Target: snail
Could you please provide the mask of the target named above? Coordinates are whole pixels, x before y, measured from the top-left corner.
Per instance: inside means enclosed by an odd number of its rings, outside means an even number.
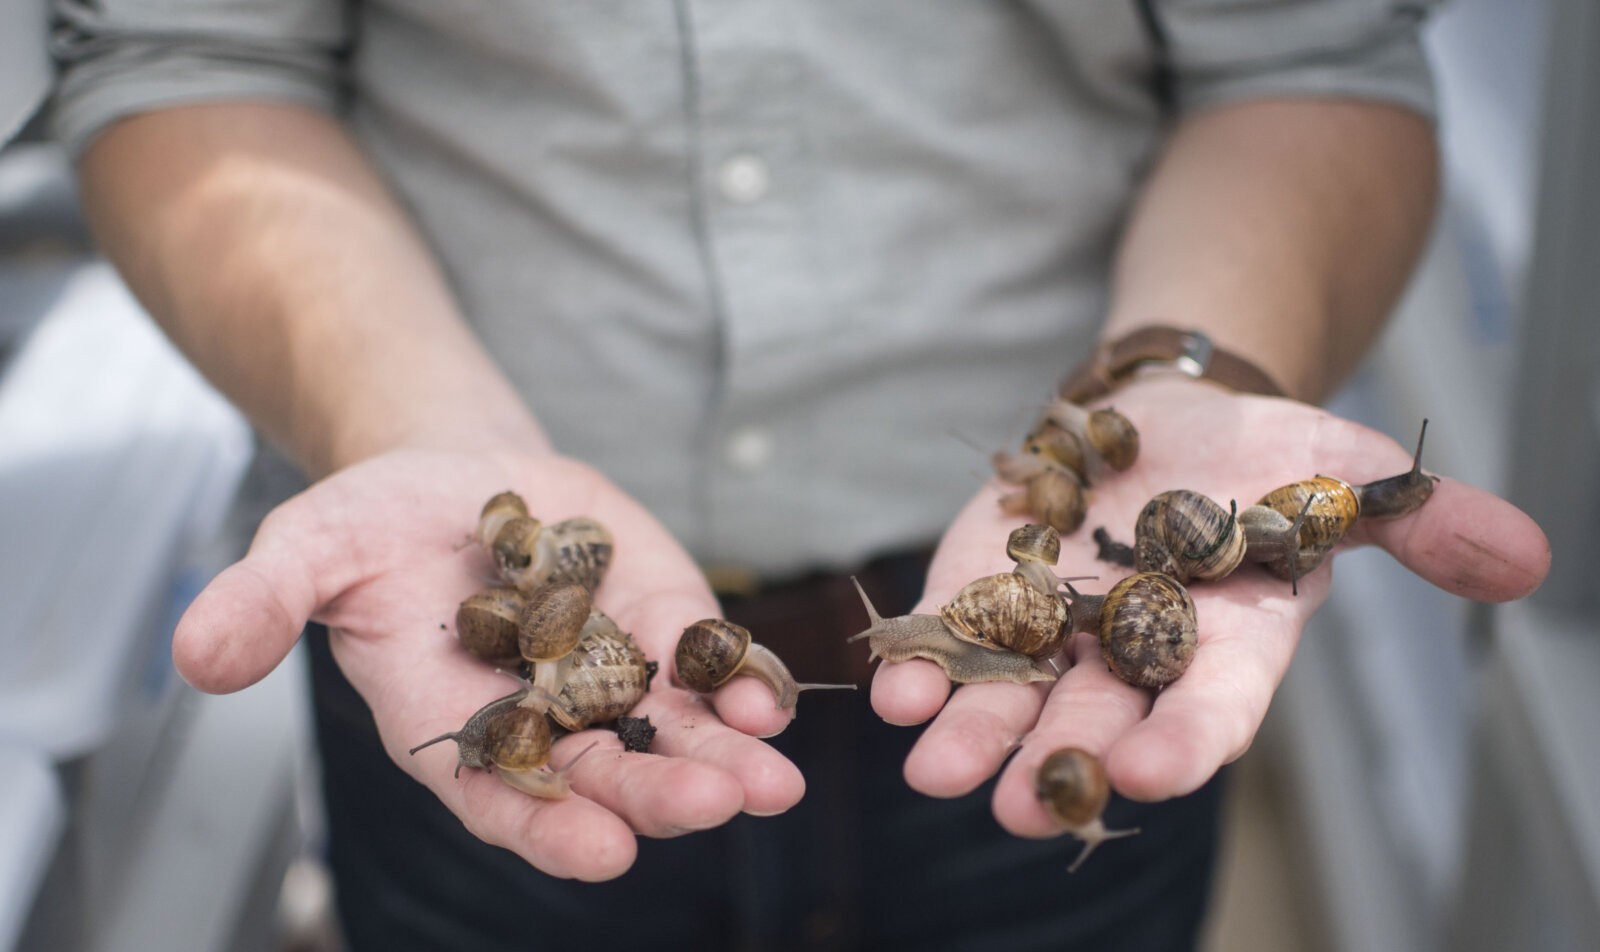
[[[1420,467],[1427,423],[1423,420],[1411,469],[1398,475],[1355,486],[1333,477],[1319,476],[1275,489],[1238,516],[1247,540],[1247,558],[1264,563],[1269,572],[1290,581],[1296,594],[1298,578],[1316,569],[1358,518],[1391,519],[1409,514],[1427,502],[1438,478],[1422,472]]]
[[[776,653],[754,641],[748,629],[727,620],[712,618],[698,621],[686,628],[677,643],[675,661],[678,679],[686,687],[698,693],[711,693],[737,675],[749,675],[763,681],[773,693],[777,707],[787,711],[795,708],[799,691],[815,689],[857,689],[855,684],[832,684],[798,683]]]
[[[1118,581],[1104,596],[1081,595],[1066,582],[1071,597],[1069,629],[1097,634],[1102,656],[1111,671],[1124,682],[1138,687],[1159,688],[1179,678],[1192,661],[1197,645],[1198,631],[1195,604],[1182,583],[1163,573],[1140,572]]]
[[[1003,494],[998,501],[1001,510],[1010,515],[1025,515],[1051,526],[1062,534],[1071,534],[1081,526],[1087,514],[1087,498],[1081,478],[1071,470],[1032,457],[996,454],[995,467],[1004,480],[1021,484],[1023,488]]]
[[[574,650],[561,663],[560,689],[549,706],[549,715],[559,727],[569,731],[579,731],[593,725],[611,722],[630,711],[645,695],[653,669],[631,634],[622,631],[611,618],[596,609],[591,611]],[[533,691],[527,703],[536,703],[539,692]]]
[[[1128,418],[1112,407],[1090,410],[1064,399],[1050,401],[1045,411],[1044,420],[1077,438],[1089,460],[1100,462],[1114,470],[1123,471],[1131,467],[1137,459],[1140,447],[1139,434]],[[1095,478],[1091,462],[1081,474],[1088,480]]]
[[[425,748],[445,740],[457,742],[458,758],[454,776],[458,777],[463,766],[487,770],[493,768],[505,784],[535,797],[557,799],[567,796],[570,791],[568,777],[572,768],[593,745],[581,752],[558,771],[547,769],[553,734],[548,719],[538,705],[530,706],[526,703],[533,692],[524,687],[511,694],[491,702],[472,714],[462,728],[436,737],[410,749],[411,756]]]
[[[1055,591],[1061,580],[1052,571],[1059,554],[1059,532],[1046,524],[1028,524],[1013,531],[1008,538],[1007,552],[1017,564],[1013,571],[979,578],[966,586],[934,615],[909,615],[883,620],[860,585],[855,584],[869,615],[869,628],[851,637],[850,641],[868,639],[872,657],[896,661],[921,658],[938,663],[953,682],[1008,681],[1019,683],[1055,679],[1056,673],[1045,663],[1059,651],[1070,633],[1067,604]]]
[[[495,666],[514,666],[519,662],[518,635],[527,600],[515,588],[497,587],[475,593],[460,604],[456,617],[457,640],[474,656]]]
[[[1084,841],[1083,849],[1068,870],[1074,873],[1098,846],[1105,841],[1137,834],[1140,829],[1107,830],[1101,817],[1110,797],[1111,788],[1103,766],[1097,757],[1079,748],[1065,748],[1051,753],[1040,765],[1035,775],[1035,792],[1045,809],[1073,835]]]
[[[1133,565],[1140,571],[1167,573],[1182,582],[1221,579],[1244,561],[1262,562],[1273,574],[1290,581],[1296,595],[1299,577],[1315,569],[1359,518],[1396,518],[1416,510],[1430,497],[1437,478],[1421,472],[1420,463],[1427,423],[1425,419],[1410,471],[1355,487],[1335,477],[1321,476],[1280,487],[1240,513],[1235,503],[1225,512],[1218,503],[1197,492],[1179,489],[1161,493],[1147,503],[1136,521]],[[1114,543],[1097,533],[1103,559],[1118,556]]]
[[[511,515],[501,521],[489,545],[489,551],[503,579],[528,595],[545,583],[577,583],[592,591],[597,588],[612,557],[613,541],[609,531],[591,518],[579,516],[548,525],[529,515]],[[493,520],[486,514],[480,523],[480,533],[486,530]],[[505,514],[507,504],[501,503],[495,518]]]
[[[535,664],[533,685],[552,695],[558,694],[570,664],[562,664],[574,651],[593,611],[593,600],[588,589],[576,583],[548,584],[540,588],[528,599],[519,620],[517,641],[519,658]]]

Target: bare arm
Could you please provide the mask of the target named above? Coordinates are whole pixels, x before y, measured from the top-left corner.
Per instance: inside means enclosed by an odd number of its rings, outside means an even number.
[[[1414,267],[1432,221],[1438,185],[1438,160],[1433,130],[1424,119],[1402,108],[1375,103],[1336,101],[1258,101],[1198,113],[1176,130],[1135,210],[1115,268],[1112,309],[1102,336],[1109,341],[1147,323],[1203,329],[1219,344],[1257,363],[1293,396],[1315,403],[1326,397],[1355,367],[1380,331]]]
[[[534,419],[467,329],[437,268],[410,222],[340,125],[318,112],[286,105],[228,103],[177,108],[141,115],[115,124],[90,147],[79,169],[85,204],[98,239],[147,309],[196,365],[311,474],[319,476],[399,444],[468,449],[512,439],[529,451],[548,447]]]

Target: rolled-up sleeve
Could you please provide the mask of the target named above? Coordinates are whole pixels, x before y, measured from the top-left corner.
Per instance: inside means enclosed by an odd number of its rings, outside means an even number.
[[[1433,118],[1436,108],[1432,79],[1419,34],[1432,2],[1393,0],[1142,0],[1150,24],[1163,46],[1174,106],[1180,113],[1249,98],[1296,96],[1355,98],[1392,102]]]
[[[348,10],[338,0],[275,0],[268,2],[217,0],[53,0],[52,50],[60,74],[50,112],[53,132],[73,156],[80,155],[96,135],[118,119],[158,108],[220,100],[269,100],[294,102],[329,111],[339,108],[341,62],[348,43]]]

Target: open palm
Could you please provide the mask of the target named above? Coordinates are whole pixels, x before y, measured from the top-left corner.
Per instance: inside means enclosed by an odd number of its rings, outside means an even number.
[[[905,725],[933,719],[909,757],[904,771],[912,786],[935,797],[965,794],[1006,765],[994,794],[994,812],[1003,826],[1019,835],[1044,836],[1060,832],[1031,793],[1034,768],[1055,748],[1077,746],[1101,754],[1115,789],[1134,799],[1152,801],[1190,793],[1248,748],[1288,667],[1305,622],[1328,595],[1331,560],[1299,582],[1299,592],[1250,563],[1222,582],[1191,584],[1199,621],[1199,647],[1185,675],[1158,693],[1128,686],[1108,672],[1090,635],[1076,635],[1066,654],[1075,661],[1054,685],[972,684],[951,691],[943,672],[925,660],[882,665],[873,682],[873,705],[887,721]],[[1205,384],[1163,378],[1142,382],[1119,393],[1115,405],[1140,428],[1142,453],[1134,467],[1095,486],[1085,527],[1064,540],[1058,575],[1099,575],[1079,588],[1102,593],[1127,571],[1098,561],[1090,529],[1104,524],[1121,541],[1131,542],[1134,517],[1151,496],[1180,487],[1245,506],[1279,485],[1325,473],[1358,484],[1408,470],[1412,451],[1392,439],[1311,406],[1287,400],[1235,395]],[[1495,602],[1524,596],[1538,586],[1549,565],[1548,543],[1533,521],[1498,497],[1445,477],[1420,511],[1391,522],[1361,521],[1342,545],[1377,544],[1429,582],[1462,597]],[[1008,532],[1023,520],[1003,515],[996,504],[1001,485],[992,482],[971,501],[948,530],[931,567],[921,611],[934,611],[967,581],[1012,567],[1003,550]]]
[[[636,854],[634,835],[668,836],[718,825],[740,812],[782,812],[800,799],[804,783],[789,761],[755,738],[780,731],[788,719],[755,684],[731,685],[716,696],[717,710],[740,728],[730,728],[697,696],[669,684],[672,647],[686,624],[719,613],[716,601],[689,556],[644,510],[591,468],[559,457],[396,451],[343,470],[281,505],[264,520],[247,555],[212,581],[186,612],[174,637],[174,658],[183,676],[198,687],[215,692],[238,690],[259,679],[284,658],[308,619],[327,624],[334,658],[372,710],[384,747],[399,765],[436,794],[479,838],[512,850],[546,873],[591,880],[612,878],[629,868]],[[583,514],[603,522],[616,538],[615,557],[596,602],[663,667],[635,714],[649,716],[658,731],[651,754],[623,752],[616,736],[596,729],[558,741],[550,763],[562,766],[596,740],[600,744],[572,769],[573,796],[560,800],[535,800],[476,770],[454,777],[455,755],[448,744],[410,756],[405,751],[421,741],[460,727],[472,712],[515,686],[462,651],[454,635],[455,606],[492,580],[489,559],[469,543],[483,501],[506,488],[518,491],[545,522]]]

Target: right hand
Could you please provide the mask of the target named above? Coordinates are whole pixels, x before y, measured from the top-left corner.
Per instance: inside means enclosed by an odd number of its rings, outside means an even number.
[[[755,737],[776,734],[789,722],[760,685],[740,677],[715,695],[716,710],[672,683],[672,648],[687,623],[721,614],[715,599],[691,558],[645,510],[589,466],[557,456],[398,449],[336,472],[278,507],[264,519],[245,558],[218,574],[186,610],[174,636],[174,661],[185,680],[212,694],[239,690],[262,678],[286,656],[309,619],[328,625],[333,657],[372,711],[383,744],[394,762],[433,791],[478,838],[513,851],[549,875],[599,881],[625,873],[636,856],[635,834],[662,838],[720,825],[742,811],[759,815],[782,812],[798,802],[805,784],[793,764]],[[471,538],[483,502],[506,488],[523,495],[534,515],[548,522],[582,514],[601,521],[615,536],[615,558],[596,600],[662,666],[647,697],[634,710],[658,728],[652,754],[624,753],[615,734],[594,729],[559,741],[550,762],[559,768],[598,739],[599,746],[575,765],[571,777],[574,795],[562,800],[539,800],[511,789],[486,772],[465,769],[456,780],[454,745],[444,744],[408,757],[410,746],[461,726],[478,707],[513,690],[507,679],[461,650],[453,634],[456,605],[492,579],[491,562]]]

